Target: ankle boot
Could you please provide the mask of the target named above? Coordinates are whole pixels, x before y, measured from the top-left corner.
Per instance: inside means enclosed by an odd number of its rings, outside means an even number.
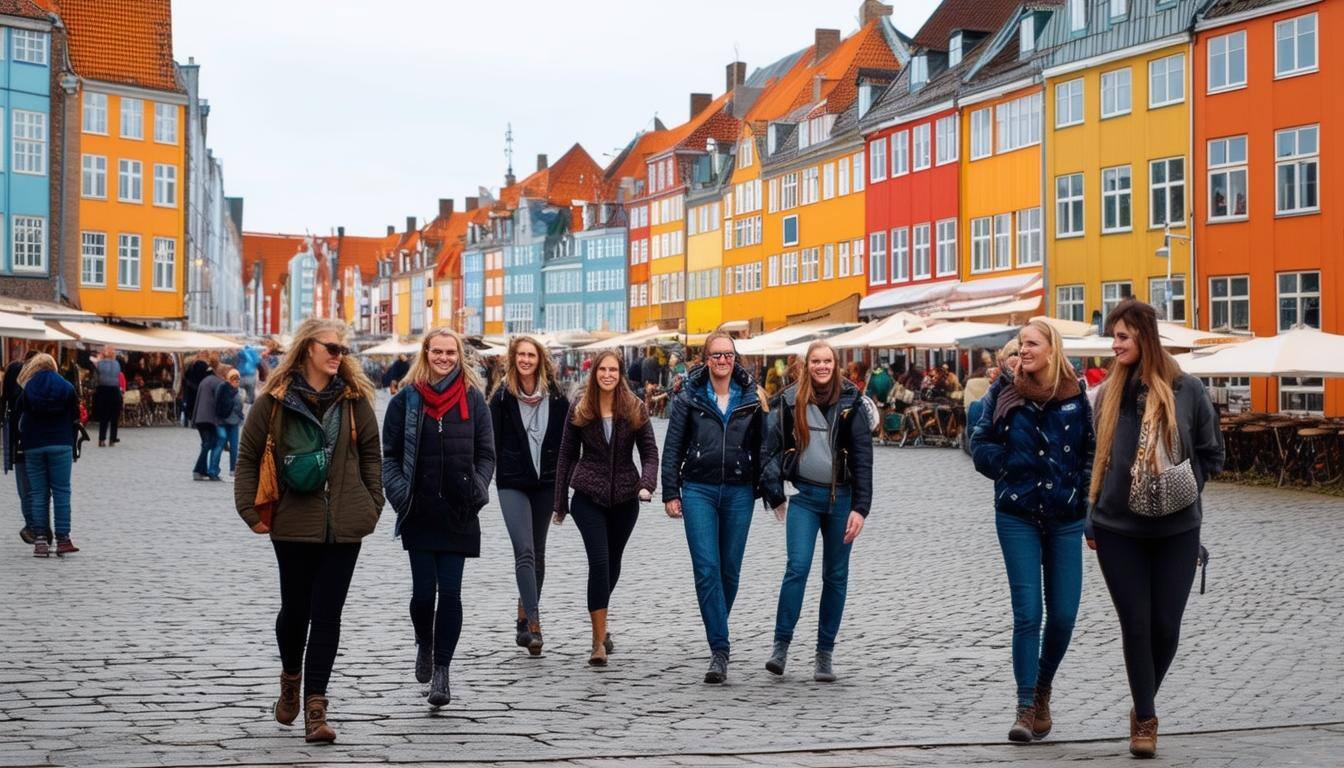
[[[443,665],[434,667],[430,691],[427,700],[431,707],[435,709],[448,705],[451,701],[449,670],[448,666]]]
[[[1052,729],[1052,718],[1050,708],[1051,688],[1038,686],[1035,690],[1033,699],[1034,715],[1034,724],[1032,728],[1032,737],[1037,740],[1045,738]]]
[[[729,660],[729,653],[725,650],[714,650],[708,670],[704,677],[704,682],[708,684],[721,684],[725,682],[727,677]]]
[[[433,672],[433,640],[423,641],[418,641],[414,672],[417,683],[429,683]]]
[[[607,662],[607,650],[605,646],[606,632],[607,608],[589,612],[592,625],[592,651],[588,663],[592,666],[605,666]]]
[[[323,695],[316,694],[307,696],[304,709],[305,717],[305,741],[309,743],[333,743],[336,739],[336,734],[327,722],[327,715],[328,699]]]
[[[789,641],[776,639],[774,642],[772,653],[765,665],[766,669],[773,674],[780,675],[784,673],[789,645]]]
[[[1129,751],[1136,758],[1153,758],[1156,754],[1158,720],[1157,716],[1144,720],[1139,720],[1132,709],[1130,715],[1130,742]]]
[[[815,658],[814,681],[819,682],[835,682],[836,678],[833,669],[833,652],[817,650]]]
[[[516,622],[516,636],[515,641],[518,646],[526,648],[530,643],[530,635],[528,631],[528,624],[526,619],[519,618]]]
[[[1023,705],[1019,704],[1016,710],[1015,721],[1008,734],[1009,741],[1017,743],[1030,743],[1033,739],[1036,720],[1036,711],[1033,705]]]
[[[282,672],[280,676],[280,695],[274,707],[275,720],[284,725],[292,725],[302,708],[301,695],[301,672],[292,675]]]
[[[528,629],[530,640],[528,646],[528,650],[531,656],[540,656],[543,648],[543,637],[538,623],[529,624]]]

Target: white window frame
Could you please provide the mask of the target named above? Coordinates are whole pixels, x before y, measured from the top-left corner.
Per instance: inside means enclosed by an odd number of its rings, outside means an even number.
[[[1040,266],[1043,262],[1043,235],[1042,207],[1035,207],[1019,210],[1016,215],[1017,223],[1017,263],[1018,267],[1033,266]]]
[[[1039,144],[1042,137],[1042,117],[1043,97],[1040,91],[997,105],[995,118],[997,128],[996,147],[1000,154]]]
[[[107,199],[107,157],[103,155],[84,154],[81,158],[81,197],[92,199]]]
[[[154,142],[172,145],[178,144],[179,124],[177,105],[154,102]]]
[[[936,123],[935,134],[936,141],[935,150],[935,164],[940,166],[956,162],[959,158],[959,114],[955,113],[939,119]]]
[[[1246,30],[1242,29],[1223,35],[1211,38],[1208,43],[1207,93],[1218,93],[1245,88],[1247,83]],[[1234,52],[1240,52],[1240,72],[1234,72],[1233,59]],[[1215,73],[1221,74],[1222,83],[1215,85],[1214,77]]]
[[[937,221],[937,248],[935,269],[938,277],[951,276],[956,275],[959,267],[958,244],[958,225],[956,217]]]
[[[1013,264],[1012,244],[1013,240],[1013,216],[1010,212],[995,215],[993,223],[993,270],[1009,270]]]
[[[988,107],[971,112],[971,119],[970,159],[973,161],[992,156],[993,152],[993,123],[991,108]]]
[[[11,215],[10,240],[10,247],[12,270],[16,273],[39,273],[46,272],[48,268],[47,229],[47,221],[45,217],[25,215]]]
[[[1185,102],[1185,60],[1184,53],[1178,53],[1150,61],[1148,66],[1149,78],[1148,105],[1151,110]],[[1159,82],[1163,85],[1161,90],[1165,94],[1165,98],[1157,98]],[[1172,90],[1174,86],[1180,91],[1173,96]]]
[[[1087,0],[1069,0],[1069,31],[1072,35],[1084,32],[1087,27],[1087,16],[1086,12]]]
[[[173,165],[155,163],[154,168],[153,193],[153,206],[177,208],[177,167]]]
[[[144,136],[144,100],[123,96],[120,98],[119,113],[119,136],[124,139],[143,140]],[[135,132],[127,131],[129,127],[135,127]]]
[[[1275,35],[1274,40],[1274,73],[1275,79],[1293,77],[1316,72],[1319,68],[1319,21],[1315,12],[1277,22],[1274,28]],[[1311,64],[1303,65],[1300,60],[1300,38],[1310,34],[1311,48]],[[1292,63],[1287,67],[1281,57],[1282,50],[1280,43],[1291,38]],[[1303,30],[1309,21],[1310,30]]]
[[[843,278],[850,276],[851,268],[851,247],[849,241],[843,241],[838,243],[837,252],[837,271],[838,277]]]
[[[139,290],[141,285],[142,253],[142,239],[140,235],[132,233],[119,233],[118,238],[117,285],[118,289]]]
[[[887,232],[884,230],[870,233],[869,238],[869,285],[887,284]]]
[[[82,116],[81,125],[83,133],[102,135],[108,135],[108,94],[85,91],[82,100]]]
[[[797,214],[786,216],[781,219],[781,244],[784,246],[796,246],[799,241],[799,227],[798,216]],[[789,221],[793,221],[793,238],[790,240],[787,234],[787,226]]]
[[[992,218],[987,216],[972,219],[970,223],[971,251],[971,272],[975,274],[993,271],[992,237]]]
[[[1132,197],[1132,167],[1127,165],[1104,168],[1101,173],[1102,225],[1101,230],[1103,234],[1119,233],[1132,231],[1133,210]]]
[[[860,192],[864,190],[865,171],[864,170],[864,151],[861,151],[852,156],[853,172],[851,176],[852,192]]]
[[[105,232],[87,230],[81,232],[81,285],[92,287],[105,287],[107,272],[107,236]],[[97,279],[92,275],[96,264]]]
[[[931,224],[926,222],[914,225],[912,237],[913,245],[913,253],[912,268],[913,278],[918,280],[931,278],[933,268],[931,231]]]
[[[1109,9],[1108,18],[1111,20],[1123,19],[1128,13],[1128,0],[1108,0],[1108,5]]]
[[[1179,288],[1179,292],[1173,289],[1172,294],[1173,317],[1165,317],[1166,302],[1165,291],[1168,280],[1165,276],[1159,277],[1153,277],[1149,279],[1149,303],[1154,307],[1158,314],[1158,319],[1171,322],[1182,323],[1186,321],[1188,307],[1185,276],[1181,274],[1173,274],[1170,279],[1172,285]]]
[[[844,196],[850,194],[850,161],[846,158],[841,158],[837,163],[838,179],[837,196]]]
[[[909,130],[901,130],[891,134],[892,153],[892,170],[891,174],[892,178],[909,174],[910,152]]]
[[[890,230],[889,240],[891,251],[890,283],[901,283],[910,281],[910,255],[909,228],[901,227]]]
[[[1251,312],[1250,303],[1250,276],[1246,274],[1214,276],[1209,278],[1210,329],[1216,331],[1221,330],[1249,332]],[[1217,323],[1215,310],[1220,307],[1224,311],[1226,320],[1224,324]],[[1244,307],[1244,322],[1239,324],[1236,321],[1238,306]],[[1236,291],[1236,281],[1245,281],[1240,291]],[[1222,288],[1222,295],[1218,295],[1220,284]]]
[[[823,265],[823,273],[822,278],[826,280],[834,279],[835,243],[828,243],[824,245]]]
[[[1133,297],[1133,291],[1132,280],[1102,282],[1101,287],[1102,300],[1101,311],[1103,318],[1109,315],[1112,309],[1126,298]]]
[[[1299,325],[1305,325],[1309,327],[1320,328],[1322,309],[1322,289],[1321,273],[1317,270],[1304,270],[1293,272],[1280,272],[1275,275],[1276,299],[1276,320],[1279,334],[1289,330]],[[1316,325],[1308,325],[1304,320],[1306,313],[1303,302],[1315,299]],[[1283,312],[1285,300],[1293,302],[1294,307],[1293,312],[1296,322],[1287,324],[1283,322]],[[1315,277],[1316,287],[1315,291],[1303,289],[1303,278],[1310,275]],[[1285,290],[1284,278],[1293,278],[1293,284],[1289,290]]]
[[[13,28],[11,33],[12,37],[12,57],[14,61],[43,66],[47,65],[49,61],[49,36],[46,32]]]
[[[1324,380],[1319,377],[1279,377],[1278,381],[1279,401],[1279,412],[1286,414],[1297,414],[1311,416],[1324,416]],[[1304,404],[1310,405],[1319,395],[1321,408],[1294,408],[1290,405],[1295,396],[1301,396]]]
[[[1035,16],[1029,12],[1021,20],[1019,28],[1019,50],[1021,54],[1027,54],[1035,51]]]
[[[1207,218],[1210,223],[1218,223],[1247,220],[1249,213],[1249,192],[1248,135],[1241,135],[1209,140],[1207,146],[1208,177],[1207,182]],[[1225,212],[1220,215],[1215,210],[1215,180],[1222,178],[1222,188],[1228,193],[1224,202]],[[1242,200],[1242,212],[1235,212],[1234,194],[1238,177]]]
[[[887,168],[886,164],[887,152],[887,139],[880,137],[872,142],[869,151],[869,183],[876,183],[887,179]]]
[[[1054,236],[1058,239],[1085,236],[1085,197],[1084,174],[1080,172],[1056,176],[1055,183],[1056,231]],[[1061,189],[1061,184],[1067,184],[1067,189]]]
[[[1086,323],[1085,286],[1080,283],[1056,286],[1056,303],[1055,316],[1063,319]]]
[[[930,145],[932,140],[931,124],[927,122],[912,128],[912,135],[913,146],[912,153],[912,169],[916,171],[927,169],[931,167],[932,157],[932,149]]]
[[[118,165],[119,172],[118,195],[118,202],[143,203],[143,163],[138,160],[127,158],[120,158]],[[122,178],[127,180],[126,185],[127,189],[123,189]],[[127,195],[127,191],[135,191],[135,196]],[[134,169],[133,174],[130,169]]]
[[[823,166],[822,181],[822,196],[824,200],[829,200],[835,197],[835,163],[829,162]]]
[[[1189,214],[1186,196],[1186,178],[1184,157],[1172,157],[1153,160],[1149,164],[1149,225],[1151,229],[1158,229],[1163,227],[1180,228],[1185,225],[1186,218]],[[1181,193],[1182,207],[1180,221],[1172,220],[1172,190],[1179,188]],[[1174,163],[1178,163],[1181,170],[1181,181],[1172,182],[1170,172]],[[1156,192],[1160,189],[1164,191],[1163,199],[1166,203],[1161,208],[1162,220],[1158,220],[1159,207],[1156,203]],[[1153,172],[1159,165],[1164,166],[1164,181],[1160,182],[1154,181]]]
[[[1085,118],[1085,80],[1081,77],[1066,82],[1055,84],[1055,127],[1059,129],[1082,124]]]
[[[153,249],[152,290],[161,291],[176,291],[177,242],[174,238],[156,237],[153,240]],[[422,296],[424,291],[423,276],[416,276],[419,283],[419,291]],[[416,307],[413,299],[413,311],[417,311],[423,307],[423,299],[420,300],[421,307]],[[413,293],[417,283],[413,280]]]
[[[1103,120],[1130,114],[1132,110],[1132,70],[1129,66],[1101,73],[1100,102],[1101,116]],[[1108,109],[1107,102],[1108,94],[1113,102]],[[1123,107],[1121,104],[1123,95]]]
[[[1275,209],[1277,215],[1295,215],[1320,212],[1320,124],[1312,124],[1275,131]],[[1310,167],[1315,177],[1311,186],[1315,198],[1315,204],[1310,206],[1300,205],[1304,192],[1309,186],[1303,181],[1305,170]],[[1291,208],[1284,205],[1284,170],[1292,170],[1292,179],[1289,183],[1293,192],[1295,205]],[[1311,143],[1303,150],[1304,136],[1311,136]],[[1286,147],[1284,139],[1291,140],[1291,147]]]
[[[44,177],[47,173],[48,137],[48,117],[46,113],[28,110],[11,109],[11,169],[14,173]]]

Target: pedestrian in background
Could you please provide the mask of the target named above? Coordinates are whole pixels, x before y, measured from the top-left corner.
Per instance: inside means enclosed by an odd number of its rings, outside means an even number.
[[[1176,654],[1182,618],[1201,553],[1202,490],[1207,479],[1221,471],[1225,456],[1219,418],[1201,381],[1182,372],[1174,359],[1161,346],[1156,311],[1146,303],[1126,298],[1106,318],[1105,335],[1113,338],[1114,358],[1110,372],[1099,388],[1096,410],[1096,452],[1090,484],[1087,540],[1096,555],[1119,619],[1126,670],[1134,706],[1130,719],[1130,752],[1139,758],[1155,756],[1158,726],[1154,699]],[[1150,490],[1160,476],[1169,492],[1155,497]]]
[[[972,455],[977,471],[995,481],[995,525],[1009,583],[1013,614],[1012,662],[1017,689],[1017,707],[1008,738],[1016,743],[1042,739],[1053,729],[1050,704],[1053,679],[1070,643],[1082,591],[1082,537],[1094,444],[1091,414],[1087,399],[1065,354],[1058,330],[1039,319],[1024,325],[1018,336],[1019,363],[1015,377],[1000,376],[988,389],[970,438]]]
[[[375,529],[383,504],[377,419],[373,408],[374,390],[345,345],[349,328],[342,322],[312,318],[301,323],[288,352],[273,372],[248,415],[241,439],[235,498],[238,513],[255,533],[270,535],[277,562],[281,607],[274,626],[282,664],[280,692],[274,711],[276,721],[291,725],[303,708],[306,742],[329,743],[337,737],[327,720],[327,686],[339,646],[341,615],[363,539]],[[258,507],[259,488],[266,496]]]
[[[695,588],[711,654],[710,665],[703,681],[716,685],[726,680],[730,655],[729,618],[738,588],[743,557],[759,482],[767,405],[765,395],[738,360],[733,340],[726,332],[713,332],[704,341],[709,364],[691,369],[681,390],[672,401],[662,456],[663,499],[667,516],[683,520],[693,568]]]
[[[20,532],[21,540],[26,544],[34,544],[36,539],[29,508],[30,498],[27,472],[21,453],[17,451],[18,435],[17,402],[22,389],[17,380],[25,363],[40,353],[35,348],[24,351],[23,345],[14,348],[12,361],[6,366],[0,386],[0,399],[3,403],[4,442],[3,467],[5,472],[14,472],[19,503],[18,505],[23,517],[24,525]]]
[[[99,422],[99,447],[114,446],[118,443],[118,426],[123,404],[122,367],[116,356],[116,350],[109,346],[103,348],[95,364],[96,385],[93,403],[93,418]]]
[[[217,463],[218,454],[214,453],[217,434],[216,396],[218,387],[223,385],[223,367],[216,371],[212,370],[200,383],[197,388],[193,425],[197,428],[200,439],[200,449],[193,473],[193,480],[203,480],[220,481]],[[216,466],[211,470],[211,455],[216,457]]]
[[[255,401],[258,370],[261,362],[261,355],[258,349],[251,345],[244,345],[237,354],[236,366],[239,376],[239,386],[246,397],[246,402],[250,403]]]
[[[516,644],[528,648],[530,655],[539,655],[544,647],[539,618],[539,601],[545,574],[545,552],[555,493],[556,466],[569,402],[559,390],[552,358],[537,340],[529,336],[514,336],[509,343],[505,375],[495,388],[489,402],[498,468],[496,480],[504,522],[512,543],[519,600],[517,605]]]
[[[566,416],[556,474],[554,520],[559,525],[571,511],[584,542],[588,562],[587,603],[592,629],[592,649],[588,664],[603,667],[614,648],[607,626],[609,602],[620,575],[623,552],[636,524],[640,502],[651,500],[658,472],[658,448],[647,408],[631,390],[625,378],[621,356],[614,350],[605,350],[595,354],[590,376]],[[638,450],[640,466],[633,460]],[[572,504],[568,493],[574,489]]]
[[[196,400],[200,382],[210,375],[211,367],[204,354],[198,354],[189,365],[183,377],[182,398],[184,407],[183,418],[185,427],[193,427],[196,405]]]
[[[78,403],[74,388],[59,374],[55,360],[49,354],[41,353],[34,356],[24,364],[17,380],[22,390],[17,399],[18,443],[16,450],[21,451],[28,479],[30,526],[34,535],[34,557],[49,557],[49,539],[54,529],[57,556],[61,556],[80,551],[71,541],[71,475],[80,433]]]
[[[223,451],[227,448],[229,452],[230,477],[236,476],[237,457],[240,428],[244,418],[242,378],[238,370],[230,369],[226,374],[224,383],[216,388],[215,404],[216,424],[216,438],[211,452],[208,469],[217,478],[221,472],[220,462]]]
[[[435,709],[451,703],[449,668],[462,628],[461,588],[466,558],[479,557],[481,536],[478,514],[488,501],[489,486],[496,462],[491,420],[480,379],[467,358],[463,338],[448,327],[440,327],[427,332],[397,394],[390,401],[384,419],[382,474],[384,487],[398,518],[394,534],[400,536],[411,567],[412,595],[409,608],[417,645],[415,679],[431,683],[427,702]]]
[[[767,432],[761,491],[778,519],[786,522],[787,565],[779,596],[773,650],[765,668],[773,674],[782,675],[801,608],[819,531],[823,543],[822,590],[813,680],[820,682],[834,682],[833,651],[846,600],[850,551],[869,514],[872,495],[872,441],[865,408],[861,407],[859,389],[841,374],[834,349],[825,341],[814,341],[808,347],[799,381],[784,390],[778,407],[772,409]],[[797,493],[786,498],[784,481],[791,481]]]

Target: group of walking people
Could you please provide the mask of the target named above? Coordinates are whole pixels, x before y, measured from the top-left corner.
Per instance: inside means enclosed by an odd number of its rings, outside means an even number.
[[[572,401],[558,386],[551,357],[536,339],[519,335],[509,343],[505,373],[487,396],[461,336],[446,327],[427,332],[384,416],[381,442],[373,409],[373,387],[346,347],[346,328],[336,321],[308,320],[260,394],[244,425],[235,494],[238,511],[255,533],[270,533],[279,569],[281,606],[275,626],[282,664],[275,718],[288,725],[303,711],[308,742],[334,742],[326,691],[340,635],[340,617],[363,538],[374,530],[386,497],[411,570],[410,616],[416,647],[412,672],[435,709],[451,703],[450,668],[463,624],[461,593],[466,560],[481,555],[480,514],[493,477],[513,553],[517,584],[516,643],[536,657],[544,648],[540,609],[548,529],[574,517],[588,560],[586,600],[591,626],[590,666],[605,666],[615,650],[608,613],[641,503],[651,501],[661,473],[664,512],[684,525],[710,658],[705,683],[727,680],[731,648],[729,624],[756,499],[785,523],[786,560],[767,671],[784,674],[820,534],[822,590],[812,675],[817,682],[835,681],[834,649],[845,606],[850,552],[872,509],[873,428],[857,387],[839,371],[837,353],[823,340],[809,345],[797,381],[770,399],[737,359],[733,338],[718,332],[705,339],[703,365],[691,368],[671,404],[661,459],[647,407],[631,389],[618,351],[598,351]],[[1080,599],[1084,537],[1096,550],[1119,614],[1132,695],[1131,752],[1155,754],[1157,721],[1152,700],[1172,660],[1199,547],[1199,488],[1221,466],[1222,448],[1212,407],[1199,381],[1182,375],[1159,344],[1155,315],[1148,305],[1126,300],[1108,318],[1118,357],[1098,399],[1098,422],[1051,326],[1036,321],[1022,328],[1016,360],[991,388],[973,436],[975,467],[995,481],[995,518],[1013,599],[1013,666],[1018,692],[1011,741],[1032,741],[1051,732],[1051,685],[1069,642]],[[1190,490],[1171,473],[1191,473]]]

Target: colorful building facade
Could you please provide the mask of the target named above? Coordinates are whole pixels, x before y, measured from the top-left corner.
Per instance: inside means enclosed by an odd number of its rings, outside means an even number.
[[[47,14],[31,2],[10,3],[0,15],[0,124],[6,127],[7,140],[0,143],[0,242],[0,287],[6,295],[52,300],[60,298],[51,279],[59,270],[55,247],[59,247],[52,225],[52,179],[59,179],[59,170],[53,170],[53,162],[60,163],[51,141],[53,27]]]

